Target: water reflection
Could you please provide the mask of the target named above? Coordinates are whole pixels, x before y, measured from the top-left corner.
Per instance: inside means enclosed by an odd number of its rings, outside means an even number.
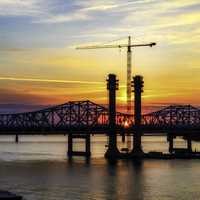
[[[87,184],[84,184],[92,187],[88,187],[87,198],[91,198],[95,197],[95,199],[102,200],[109,200],[114,199],[119,200],[123,199],[128,200],[144,200],[144,184],[143,165],[143,161],[114,161],[110,162],[105,160],[100,162],[99,160],[73,159],[69,159],[67,166],[67,170],[72,171],[77,170],[77,173],[84,172],[85,177]],[[80,198],[83,199],[86,197],[84,194],[84,198]],[[83,175],[81,173],[81,178]]]
[[[199,171],[200,164],[199,160],[158,160],[130,161],[122,160],[113,162],[109,162],[102,158],[105,152],[103,140],[99,142],[95,141],[92,143],[93,147],[92,155],[97,157],[88,160],[88,159],[78,157],[68,160],[66,156],[67,149],[66,142],[53,142],[55,138],[49,138],[50,142],[22,142],[17,145],[13,143],[0,143],[0,157],[1,161],[0,170],[0,181],[1,189],[9,190],[16,193],[23,195],[29,200],[44,200],[48,199],[65,200],[72,199],[109,200],[114,199],[119,200],[156,200],[160,199],[165,200],[172,200],[179,199],[184,200],[199,199],[200,194],[199,187],[200,169]],[[149,151],[152,147],[162,149],[164,143],[158,138],[156,142],[150,140],[143,143]],[[78,143],[79,147],[82,143]]]
[[[118,161],[115,163],[109,163],[103,159],[91,159],[88,163],[88,160],[77,158],[71,160],[67,160],[62,162],[43,161],[11,162],[1,162],[0,169],[0,181],[1,189],[9,190],[16,193],[23,195],[29,200],[36,200],[52,199],[61,200],[74,199],[115,200],[153,200],[157,199],[168,200],[182,199],[183,200],[196,199],[200,196],[199,185],[199,180],[200,174],[199,169],[200,163],[196,160],[185,161],[183,160],[146,160],[138,162],[132,161]]]

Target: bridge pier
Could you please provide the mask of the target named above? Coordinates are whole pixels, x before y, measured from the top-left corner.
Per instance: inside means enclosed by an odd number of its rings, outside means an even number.
[[[187,140],[187,149],[189,153],[192,153],[192,141],[190,137],[188,137]]]
[[[173,139],[174,137],[170,134],[168,134],[167,139],[169,143],[169,153],[173,153],[174,148],[173,145]]]
[[[68,150],[67,154],[68,152],[68,157],[71,157],[73,154],[73,144],[72,133],[69,133],[68,136]]]
[[[174,148],[174,146],[173,141],[176,136],[172,135],[173,134],[168,134],[167,137],[167,139],[169,143],[169,153],[173,153],[177,151],[177,150],[181,150],[178,148]],[[187,142],[187,147],[185,148],[181,148],[182,151],[185,150],[185,152],[192,153],[192,141],[190,137],[191,136],[189,136],[185,138]]]
[[[142,131],[141,130],[141,94],[143,91],[143,77],[141,76],[134,76],[133,79],[132,83],[134,88],[134,115],[135,127],[135,131],[133,137],[133,149],[131,153],[131,156],[136,157],[142,157],[144,153],[142,149],[141,142]]]
[[[88,158],[91,156],[91,138],[89,133],[85,134],[81,134],[73,133],[75,134],[69,133],[68,136],[68,157],[71,158],[73,156],[84,156]],[[85,151],[74,151],[73,148],[73,140],[76,139],[84,139],[85,141]]]
[[[19,141],[19,135],[17,133],[15,136],[15,143],[18,143]]]
[[[86,145],[85,143],[86,147],[85,145],[86,149],[85,148],[86,151],[86,157],[90,157],[91,155],[91,138],[90,134],[87,134],[85,139]]]
[[[123,132],[121,138],[122,136],[122,143],[125,143],[126,139],[125,132]]]
[[[118,90],[118,80],[116,80],[116,75],[112,74],[109,74],[107,81],[107,88],[109,91],[109,133],[109,139],[108,148],[105,154],[105,157],[109,159],[116,159],[120,154],[120,153],[117,147],[117,138],[116,121],[116,90]]]

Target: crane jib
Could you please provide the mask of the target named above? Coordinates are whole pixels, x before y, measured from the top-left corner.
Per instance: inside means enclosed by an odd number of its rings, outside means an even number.
[[[106,48],[128,48],[129,46],[132,47],[140,47],[147,46],[151,47],[156,45],[156,43],[150,43],[146,44],[134,44],[128,45],[128,44],[112,45],[100,45],[86,46],[82,46],[75,48],[78,49],[91,49]]]

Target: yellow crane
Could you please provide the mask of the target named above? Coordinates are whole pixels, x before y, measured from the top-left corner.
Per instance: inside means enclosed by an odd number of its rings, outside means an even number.
[[[127,48],[127,86],[126,90],[127,108],[127,112],[130,113],[131,111],[131,85],[132,67],[132,48],[141,47],[147,46],[152,47],[157,44],[155,42],[151,43],[143,44],[132,44],[131,41],[131,36],[128,36],[128,43],[126,44],[120,44],[108,45],[110,44],[104,45],[100,45],[82,46],[75,48],[78,49],[92,49],[109,48]]]

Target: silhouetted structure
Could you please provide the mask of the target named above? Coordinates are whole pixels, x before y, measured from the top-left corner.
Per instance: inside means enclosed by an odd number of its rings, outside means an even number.
[[[118,157],[119,155],[119,151],[117,147],[117,138],[116,121],[116,90],[118,90],[118,80],[116,80],[116,75],[112,74],[109,74],[107,81],[107,88],[109,92],[109,133],[108,131],[109,137],[108,135],[109,139],[108,148],[105,154],[105,157],[108,158],[113,159]]]
[[[71,131],[68,135],[68,155],[69,157],[76,156],[82,156],[89,157],[91,156],[90,139],[91,141],[90,134],[86,132],[87,133],[81,133],[83,134],[77,133],[72,134]],[[74,151],[73,148],[73,143],[74,139],[84,139],[85,143],[85,151]]]
[[[105,107],[92,102],[87,100],[88,101],[71,101],[67,103],[37,111],[31,112],[12,114],[0,114],[0,134],[4,134],[4,133],[13,135],[28,134],[57,134],[67,134],[71,131],[72,133],[77,132],[90,130],[90,132],[103,133],[105,134],[105,129],[107,130],[109,122],[109,109]],[[132,121],[132,116],[124,113],[116,112],[116,119],[117,129],[122,128],[125,121],[128,121],[131,125]]]
[[[108,149],[105,156],[109,158],[125,157],[129,158],[134,157],[141,157],[143,154],[141,143],[141,136],[147,134],[153,136],[162,133],[168,136],[169,148],[169,153],[174,154],[182,152],[191,155],[194,153],[200,157],[200,153],[196,152],[192,152],[192,139],[195,138],[195,140],[200,139],[200,109],[194,107],[189,105],[172,105],[158,111],[142,115],[141,112],[141,94],[143,91],[143,80],[142,76],[135,76],[133,80],[134,88],[135,102],[134,100],[135,115],[116,112],[116,91],[118,88],[118,82],[114,74],[110,74],[108,79],[107,88],[109,92],[109,108],[99,105],[89,101],[75,101],[37,111],[31,112],[12,114],[0,114],[0,135],[15,135],[15,141],[19,142],[19,135],[50,134],[61,134],[68,135],[68,156],[70,157],[76,155],[89,157],[91,155],[90,146],[90,138],[91,134],[104,134],[108,135],[109,139]],[[131,154],[125,153],[127,154],[119,153],[117,146],[117,133],[119,134],[123,133],[132,134],[134,138],[133,147]],[[183,149],[174,148],[173,141],[178,136],[180,136],[187,140],[187,148]],[[74,151],[73,145],[75,139],[83,139],[85,142],[85,151]]]
[[[15,143],[18,143],[19,141],[19,137],[17,133],[15,136]]]
[[[143,156],[143,151],[141,146],[141,142],[142,128],[141,129],[142,122],[141,105],[141,95],[143,91],[143,86],[144,82],[143,81],[143,77],[141,76],[137,76],[133,77],[132,85],[134,89],[134,112],[135,130],[133,140],[133,149],[131,154],[135,157],[139,157]]]
[[[172,155],[172,153],[178,153],[176,152],[180,153],[180,152],[184,153],[182,152],[187,153],[192,153],[192,139],[190,135],[185,136],[184,140],[185,138],[187,141],[187,147],[185,148],[175,148],[174,145],[174,139],[176,138],[176,134],[174,133],[168,133],[167,138],[168,143],[169,141],[169,151]]]
[[[110,48],[127,48],[127,85],[126,90],[127,98],[127,111],[130,115],[131,109],[131,83],[132,65],[132,48],[143,47],[147,47],[145,46],[152,47],[156,45],[156,43],[155,42],[143,44],[133,44],[131,41],[131,36],[128,36],[128,43],[126,44],[113,44],[101,45],[97,45],[83,46],[75,48],[77,49],[93,49]]]

